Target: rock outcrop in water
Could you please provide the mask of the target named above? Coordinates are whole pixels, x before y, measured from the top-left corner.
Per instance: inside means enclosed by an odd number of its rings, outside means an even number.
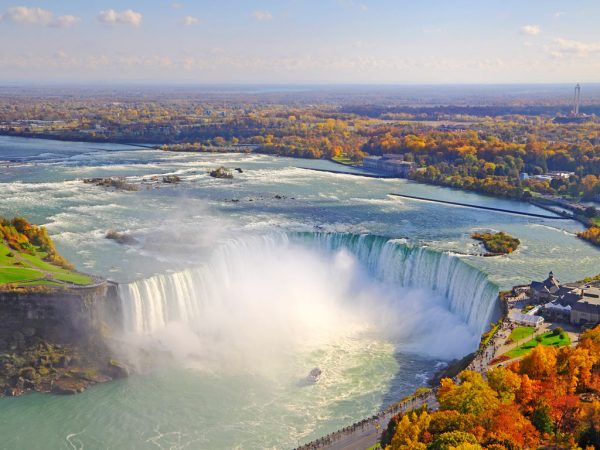
[[[138,191],[140,187],[134,184],[127,182],[125,178],[121,177],[109,177],[107,178],[91,178],[83,179],[84,183],[90,184],[94,184],[97,186],[109,188],[114,188],[118,190],[129,191]]]
[[[116,242],[120,244],[129,244],[129,245],[137,243],[137,240],[131,235],[125,232],[119,232],[115,230],[110,230],[106,233],[105,237]]]
[[[233,175],[230,170],[225,167],[222,166],[209,172],[210,177],[225,179],[232,179]]]
[[[167,175],[162,177],[162,182],[165,183],[170,184],[174,184],[178,183],[182,181],[180,177],[176,175]]]

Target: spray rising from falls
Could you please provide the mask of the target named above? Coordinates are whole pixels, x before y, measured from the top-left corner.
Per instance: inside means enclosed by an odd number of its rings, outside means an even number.
[[[489,281],[486,274],[455,256],[422,247],[412,247],[395,240],[390,240],[379,236],[365,235],[330,234],[300,234],[301,238],[312,240],[321,248],[330,251],[346,249],[352,253],[364,264],[375,277],[399,288],[417,288],[431,290],[446,299],[450,310],[461,317],[476,333],[481,334],[488,325],[497,305],[498,287]]]
[[[340,334],[377,332],[387,334],[398,344],[408,350],[423,352],[439,358],[461,356],[472,350],[494,314],[498,290],[487,278],[485,274],[456,257],[424,248],[411,247],[394,240],[368,235],[310,233],[274,234],[232,240],[217,248],[207,264],[175,273],[163,274],[121,286],[125,330],[133,335],[161,335],[162,341],[175,340],[171,347],[180,348],[183,342],[195,342],[198,348],[219,348],[221,354],[231,352],[237,358],[254,353],[257,348],[268,349],[269,354],[280,348],[323,343]],[[187,331],[185,337],[174,338],[168,331],[175,323],[178,330],[183,326]]]

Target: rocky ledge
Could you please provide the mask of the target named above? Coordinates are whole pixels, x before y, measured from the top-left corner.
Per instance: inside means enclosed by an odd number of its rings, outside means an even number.
[[[95,285],[68,288],[36,287],[0,291],[0,373],[0,396],[17,396],[29,391],[48,392],[59,394],[75,394],[92,385],[129,375],[130,369],[126,365],[115,360],[107,344],[113,338],[112,333],[117,330],[121,315],[117,287],[114,283],[102,281]]]
[[[130,369],[124,364],[109,358],[107,354],[99,355],[97,351],[68,345],[53,344],[45,342],[40,342],[28,346],[25,350],[0,353],[0,396],[18,396],[30,391],[70,395],[82,392],[92,385],[125,377],[130,374]],[[19,335],[15,339],[22,339]]]

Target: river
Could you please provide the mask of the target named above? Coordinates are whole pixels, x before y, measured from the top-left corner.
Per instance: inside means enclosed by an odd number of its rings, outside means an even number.
[[[397,179],[374,179],[302,169],[345,170],[342,166],[326,161],[311,161],[250,154],[205,154],[171,153],[119,145],[0,137],[0,216],[22,216],[47,227],[60,252],[84,271],[120,282],[124,308],[124,339],[133,344],[171,354],[170,362],[144,374],[99,386],[73,398],[37,394],[0,400],[0,448],[128,448],[217,449],[290,448],[365,417],[421,386],[442,361],[473,351],[481,331],[493,317],[493,299],[497,289],[544,278],[551,269],[563,281],[576,280],[600,271],[600,252],[575,237],[582,225],[572,221],[557,221],[390,197],[394,193],[545,214],[532,205]],[[469,237],[474,230],[504,230],[523,242],[511,256],[481,258],[478,244]],[[81,182],[85,177],[123,176],[142,187],[138,192],[116,191]],[[232,180],[212,179],[206,172],[220,166],[242,169]],[[130,234],[133,244],[121,245],[104,237],[110,229]],[[319,383],[309,386],[301,380],[316,365],[324,371]],[[182,177],[180,184],[165,184],[159,180],[168,173]]]

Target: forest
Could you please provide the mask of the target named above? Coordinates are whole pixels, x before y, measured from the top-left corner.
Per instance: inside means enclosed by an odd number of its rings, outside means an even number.
[[[59,98],[39,96],[0,97],[0,134],[71,140],[152,144],[165,150],[180,151],[249,151],[290,157],[336,159],[341,158],[358,165],[366,155],[399,154],[416,165],[410,176],[414,180],[501,196],[522,199],[537,195],[555,195],[571,199],[595,200],[600,197],[600,121],[594,116],[580,123],[558,123],[552,114],[568,107],[551,97],[545,102],[531,98],[532,111],[522,107],[523,101],[493,99],[493,111],[476,115],[477,106],[454,109],[443,106],[407,106],[393,97],[380,99],[380,108],[373,114],[374,105],[356,94],[337,95],[322,93],[321,102],[307,103],[311,96],[299,94],[294,102],[284,95],[272,96],[229,95],[224,97],[175,93],[172,97],[135,97],[111,94]],[[584,105],[593,112],[598,102]],[[545,176],[554,172],[561,175]]]
[[[577,346],[557,348],[539,345],[520,361],[515,362],[507,367],[498,366],[488,371],[485,376],[473,371],[463,371],[456,381],[448,378],[443,379],[437,393],[440,410],[432,411],[423,408],[394,416],[382,438],[382,447],[391,450],[466,450],[487,449],[491,450],[546,449],[591,449],[600,447],[600,326],[583,333]]]

